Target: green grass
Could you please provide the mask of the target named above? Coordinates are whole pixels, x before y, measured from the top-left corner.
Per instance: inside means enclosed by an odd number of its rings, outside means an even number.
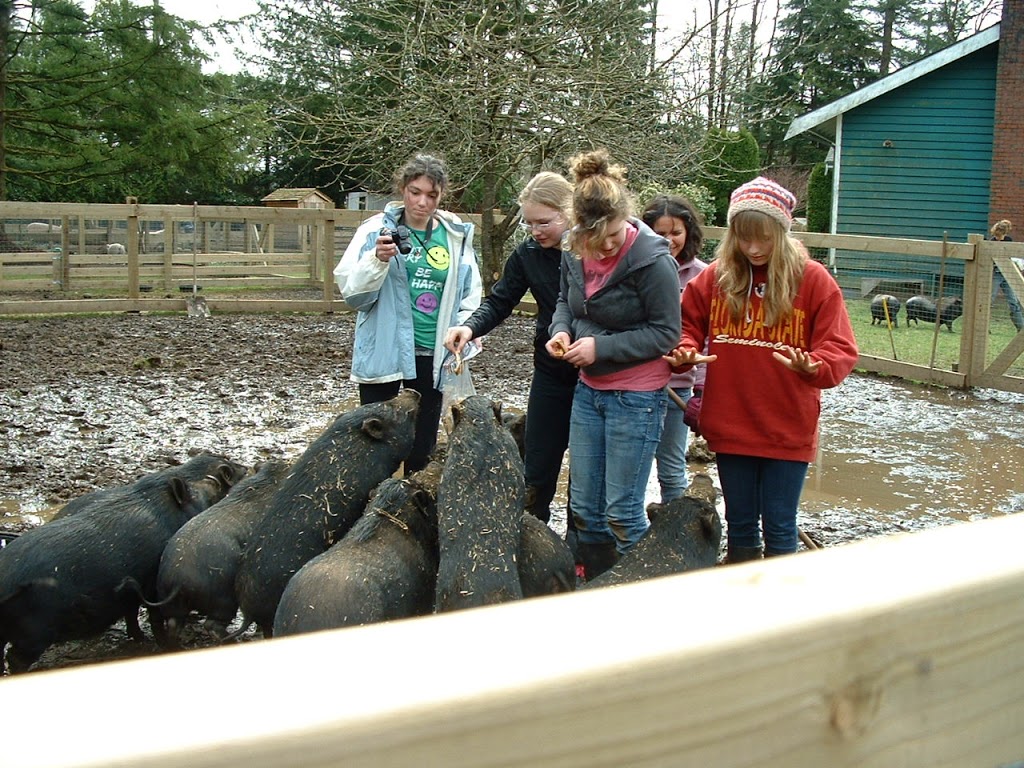
[[[898,325],[894,324],[891,333],[884,323],[872,325],[869,299],[847,299],[847,307],[860,351],[863,354],[919,365],[927,366],[931,363],[933,343],[935,348],[934,367],[951,371],[955,363],[959,363],[962,334],[962,317],[954,320],[952,334],[944,324],[935,335],[935,324],[922,322],[906,325],[905,307],[897,315]],[[992,361],[1006,346],[1016,333],[1004,306],[997,304],[993,308],[988,340],[987,363]],[[1018,360],[1007,372],[1012,375],[1024,377],[1024,360]]]

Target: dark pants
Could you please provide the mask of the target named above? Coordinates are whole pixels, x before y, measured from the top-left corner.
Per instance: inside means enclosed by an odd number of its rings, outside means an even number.
[[[359,384],[360,404],[386,401],[396,396],[402,387],[413,389],[420,393],[421,397],[415,431],[413,448],[404,463],[406,475],[419,470],[426,466],[429,457],[436,444],[442,405],[442,393],[433,387],[432,356],[416,355],[416,377],[412,380],[397,381],[377,384]]]
[[[808,467],[807,463],[759,457],[718,453],[716,459],[725,505],[728,547],[757,548],[761,546],[761,529],[763,529],[765,554],[769,556],[796,552],[798,544],[797,510]]]
[[[555,495],[564,455],[568,445],[570,421],[575,381],[568,382],[544,370],[535,367],[530,390],[526,417],[525,452],[525,484],[536,489],[536,497],[528,511],[546,523],[550,521],[550,504]],[[570,529],[575,526],[570,512],[567,516]]]

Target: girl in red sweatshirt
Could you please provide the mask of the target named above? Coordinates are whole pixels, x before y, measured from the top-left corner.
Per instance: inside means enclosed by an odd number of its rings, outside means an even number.
[[[761,176],[733,191],[727,216],[728,230],[717,248],[715,261],[688,284],[682,298],[682,332],[679,346],[666,358],[677,371],[694,364],[707,363],[706,382],[698,427],[715,453],[725,505],[728,545],[727,563],[761,558],[763,534],[765,557],[796,552],[798,539],[797,508],[808,466],[816,455],[821,389],[837,386],[852,370],[858,358],[858,350],[840,288],[826,268],[810,259],[803,245],[789,234],[796,197],[777,183]]]

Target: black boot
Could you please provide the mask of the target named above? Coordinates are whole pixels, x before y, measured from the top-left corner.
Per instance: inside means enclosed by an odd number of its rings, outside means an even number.
[[[549,523],[551,514],[549,505],[542,505],[538,503],[539,490],[537,486],[527,485],[524,500],[524,510],[546,523]]]
[[[727,548],[727,553],[725,561],[726,564],[731,564],[753,560],[762,559],[762,551],[761,547],[744,547],[729,545]]]
[[[592,581],[598,576],[612,567],[618,561],[619,556],[614,542],[598,543],[592,543],[578,542],[579,557],[583,565],[586,581]]]
[[[581,565],[582,561],[579,552],[578,534],[575,528],[567,528],[564,541],[572,553],[574,561],[577,565]]]
[[[578,533],[574,515],[571,507],[567,507],[566,514],[567,519],[566,522],[565,541],[567,545],[573,553],[574,561],[578,567],[583,565],[579,551]]]

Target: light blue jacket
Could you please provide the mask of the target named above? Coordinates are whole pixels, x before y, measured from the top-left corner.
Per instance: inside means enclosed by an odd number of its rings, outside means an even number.
[[[358,312],[352,361],[351,380],[361,383],[380,383],[416,378],[413,323],[409,284],[403,255],[398,254],[386,263],[376,258],[375,246],[381,227],[395,228],[403,210],[401,203],[389,203],[383,212],[370,217],[360,225],[334,271],[335,280],[346,303]],[[436,211],[434,215],[447,231],[451,261],[441,298],[438,327],[433,352],[434,388],[442,389],[441,365],[447,352],[442,344],[448,327],[463,324],[482,301],[482,284],[473,244],[473,225],[446,211]]]

